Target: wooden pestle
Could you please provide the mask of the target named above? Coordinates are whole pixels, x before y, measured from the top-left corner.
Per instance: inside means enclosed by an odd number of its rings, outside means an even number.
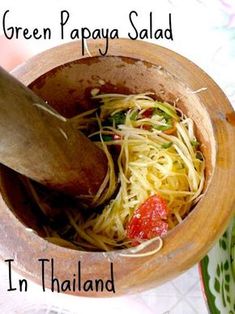
[[[70,119],[66,119],[53,109],[29,89],[7,72],[0,67],[0,162],[5,165],[22,174],[50,188],[61,191],[74,196],[86,195],[90,200],[95,195],[104,179],[107,171],[107,160],[104,152],[93,143],[73,126]]]

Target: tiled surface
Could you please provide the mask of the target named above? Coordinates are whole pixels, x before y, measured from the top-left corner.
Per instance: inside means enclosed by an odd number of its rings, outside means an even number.
[[[198,272],[198,268],[195,266],[185,273],[177,278],[157,288],[152,290],[145,293],[140,294],[141,298],[147,306],[151,309],[152,313],[203,313],[201,314],[207,313],[205,303],[203,299]]]
[[[143,1],[139,0],[131,0],[127,2],[111,2],[106,0],[94,1],[88,0],[84,2],[74,1],[67,2],[63,0],[57,1],[56,0],[35,2],[27,0],[17,1],[10,0],[6,1],[0,0],[0,11],[11,8],[19,20],[26,19],[28,25],[34,25],[35,7],[38,15],[45,17],[38,22],[43,23],[51,18],[51,25],[55,25],[56,14],[60,9],[67,8],[81,20],[84,26],[88,20],[90,26],[100,26],[100,16],[102,16],[102,25],[107,23],[113,27],[120,27],[122,36],[125,36],[124,30],[128,27],[123,17],[127,15],[130,10],[137,9],[140,15],[144,12],[154,11],[154,13],[165,12],[171,12],[173,17],[174,42],[159,41],[158,43],[186,56],[201,67],[221,86],[233,105],[235,105],[235,83],[234,79],[235,61],[235,0],[181,0],[170,0],[166,1],[156,0]],[[31,284],[28,293],[6,292],[7,274],[5,266],[0,263],[0,313],[36,313],[41,314],[48,313],[52,314],[59,313],[114,314],[119,313],[152,314],[189,314],[193,313],[206,314],[207,310],[200,287],[198,271],[196,266],[172,281],[162,286],[143,293],[126,297],[107,299],[75,298],[70,296],[58,295],[47,292],[43,294],[37,285]],[[21,42],[21,47],[18,51],[25,52],[25,58],[62,42],[54,38],[51,42]],[[100,15],[92,14],[100,11]],[[1,61],[1,48],[0,50],[0,65]],[[110,15],[105,12],[112,12]]]

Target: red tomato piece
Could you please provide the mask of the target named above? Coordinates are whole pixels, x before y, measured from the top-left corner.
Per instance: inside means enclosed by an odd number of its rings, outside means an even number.
[[[142,114],[143,117],[146,118],[151,118],[153,114],[153,109],[151,108],[149,108],[145,110]],[[150,130],[152,129],[152,125],[151,125],[146,124],[141,127],[145,130]]]
[[[160,195],[153,195],[146,200],[140,207],[136,209],[133,215],[127,225],[127,237],[130,239],[137,240],[131,244],[135,245],[143,239],[150,239],[157,236],[162,236],[167,233],[168,227],[168,223],[166,222],[168,210],[166,202]]]
[[[153,113],[153,109],[151,108],[149,108],[145,110],[142,114],[145,118],[149,118],[152,117]]]
[[[147,130],[151,130],[152,128],[152,126],[150,125],[146,125],[148,124],[144,125],[143,124],[142,129]]]

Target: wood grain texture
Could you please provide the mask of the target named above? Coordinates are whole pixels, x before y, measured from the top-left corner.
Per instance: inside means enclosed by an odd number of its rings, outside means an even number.
[[[92,198],[96,193],[104,179],[107,169],[107,162],[105,154],[94,144],[79,131],[75,129],[69,118],[67,119],[60,115],[48,105],[39,97],[9,74],[0,67],[0,131],[1,135],[0,140],[0,162],[26,176],[50,188],[74,195],[87,195]]]
[[[17,204],[12,192],[9,198],[9,183],[7,169],[2,169],[1,182],[2,198],[0,202],[1,236],[0,253],[2,258],[18,256],[16,270],[40,283],[37,259],[41,257],[48,258],[54,258],[57,264],[57,276],[63,280],[76,272],[77,263],[79,259],[84,266],[82,275],[84,280],[95,278],[108,278],[111,260],[114,264],[114,272],[117,295],[134,293],[154,287],[182,273],[200,260],[224,231],[231,217],[234,213],[235,203],[235,195],[234,191],[235,183],[235,125],[227,117],[233,110],[226,96],[211,78],[193,63],[181,56],[167,49],[158,46],[143,42],[120,39],[111,42],[108,57],[98,57],[98,48],[103,46],[103,41],[87,42],[92,58],[80,55],[81,47],[80,42],[75,42],[58,47],[45,52],[30,60],[14,72],[15,76],[28,85],[43,98],[50,98],[56,108],[70,115],[75,114],[79,109],[75,102],[86,104],[84,96],[88,88],[96,87],[108,91],[117,91],[124,90],[132,92],[154,91],[161,99],[172,102],[178,100],[177,105],[196,122],[198,135],[203,144],[202,148],[206,158],[206,185],[203,198],[183,222],[167,234],[164,239],[164,246],[158,253],[152,256],[135,258],[121,256],[120,251],[105,253],[82,252],[63,248],[49,243],[35,234],[27,232],[21,221],[10,210],[14,210],[17,215]],[[78,292],[74,294],[103,297],[111,294],[91,292]],[[50,275],[49,270],[46,274],[48,286],[50,283]],[[204,91],[197,93],[192,92],[205,87]],[[59,100],[62,96],[65,101],[64,105]],[[105,81],[105,85],[99,84],[99,80]],[[69,93],[71,85],[74,92]]]

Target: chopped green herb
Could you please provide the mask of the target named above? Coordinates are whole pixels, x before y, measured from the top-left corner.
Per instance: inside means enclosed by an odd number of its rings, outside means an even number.
[[[110,135],[102,135],[102,138],[104,142],[111,141],[113,140],[113,137]]]
[[[124,124],[126,117],[125,113],[123,112],[118,112],[108,118],[108,119],[112,124],[114,121],[115,125],[117,125]]]
[[[161,147],[165,149],[170,148],[173,144],[173,142],[168,142],[161,145]]]
[[[135,121],[137,119],[138,115],[138,111],[133,111],[130,117],[130,120]]]
[[[192,140],[191,143],[192,146],[196,148],[196,147],[200,145],[200,143],[196,140]]]

